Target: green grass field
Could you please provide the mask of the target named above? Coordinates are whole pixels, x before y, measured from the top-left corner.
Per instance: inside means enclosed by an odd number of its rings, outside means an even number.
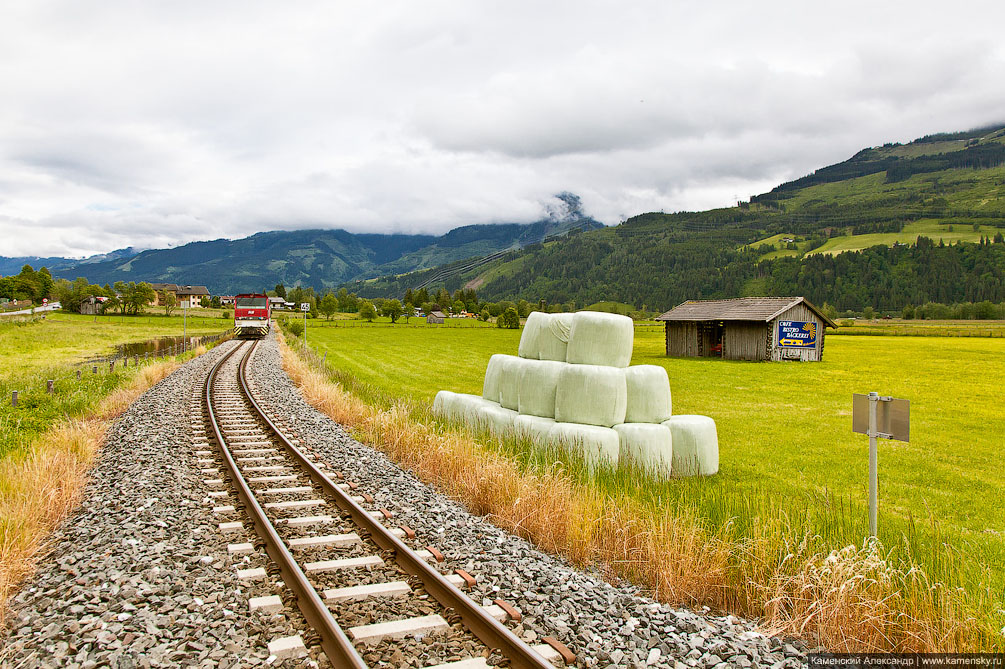
[[[31,323],[0,322],[0,459],[12,454],[26,452],[35,438],[64,416],[79,416],[132,375],[132,367],[124,369],[118,364],[114,373],[109,373],[107,365],[102,364],[97,375],[86,368],[79,382],[75,375],[80,363],[90,358],[114,354],[117,344],[139,342],[158,337],[182,335],[183,318],[156,316],[118,317],[51,313],[44,320]],[[194,336],[217,334],[230,327],[231,322],[222,319],[189,317],[187,333]],[[45,383],[49,378],[55,381],[55,394],[48,395]],[[11,407],[12,391],[18,391],[18,407]]]
[[[984,225],[975,231],[972,226],[959,224],[951,225],[932,220],[919,220],[905,225],[900,233],[876,233],[834,237],[821,246],[807,254],[835,254],[852,250],[860,250],[878,245],[891,246],[895,243],[914,244],[919,236],[926,236],[937,242],[941,240],[947,243],[966,242],[977,243],[984,237],[993,237],[1001,230],[996,227]]]
[[[657,327],[637,327],[633,363],[665,366],[671,379],[675,414],[700,413],[716,419],[720,443],[720,474],[710,478],[639,487],[638,493],[654,504],[690,505],[714,528],[732,523],[734,532],[755,534],[764,518],[784,518],[795,540],[807,534],[815,535],[826,550],[861,543],[867,531],[868,439],[851,431],[851,394],[873,391],[911,400],[911,442],[880,441],[880,537],[888,547],[905,551],[935,579],[971,590],[994,589],[985,593],[1001,607],[1005,575],[1005,513],[999,501],[1005,486],[1001,457],[1005,420],[1001,389],[1005,384],[1005,343],[1002,339],[828,335],[823,363],[751,363],[704,359],[673,359],[665,357],[663,331]],[[485,365],[493,353],[516,354],[520,330],[366,327],[353,329],[316,329],[309,341],[334,368],[353,380],[360,395],[399,397],[418,405],[428,405],[439,389],[480,394]],[[617,476],[597,484],[624,486]],[[947,565],[947,554],[960,558]]]
[[[658,328],[646,328],[637,335],[633,363],[665,366],[671,379],[675,413],[703,413],[716,419],[720,436],[722,471],[712,485],[762,486],[811,501],[826,492],[866,500],[867,439],[851,432],[851,393],[875,390],[912,401],[912,443],[883,442],[883,512],[906,519],[909,513],[923,519],[930,508],[937,518],[979,536],[987,530],[1005,533],[1005,513],[996,506],[981,503],[1005,490],[1005,471],[996,470],[1005,426],[1000,390],[1005,384],[1005,341],[922,337],[827,337],[824,362],[815,364],[736,362],[706,359],[674,359],[665,357],[663,334]],[[374,328],[315,330],[311,345],[327,355],[329,363],[389,394],[429,403],[440,388],[480,395],[485,366],[494,352],[515,354],[521,331],[497,329]]]

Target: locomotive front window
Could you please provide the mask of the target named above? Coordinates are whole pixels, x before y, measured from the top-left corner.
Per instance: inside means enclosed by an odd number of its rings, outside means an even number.
[[[267,298],[263,297],[240,297],[236,299],[236,307],[255,308],[265,308],[267,304]]]

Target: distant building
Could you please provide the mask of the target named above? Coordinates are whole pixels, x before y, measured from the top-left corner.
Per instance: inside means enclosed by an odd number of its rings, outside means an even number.
[[[163,304],[160,296],[166,292],[170,292],[177,298],[178,285],[171,283],[152,283],[151,285],[155,292],[155,298],[151,304],[154,306],[162,306]]]
[[[426,317],[427,324],[443,324],[446,318],[445,314],[441,311],[433,311]]]
[[[179,307],[197,307],[201,306],[201,301],[203,297],[209,298],[209,292],[206,286],[183,286],[179,285],[176,292]]]
[[[220,302],[221,306],[231,305],[235,305],[236,296],[220,296]]]
[[[665,322],[667,356],[676,357],[718,357],[735,360],[772,361],[788,360],[821,361],[823,352],[825,328],[838,326],[803,297],[752,297],[722,300],[687,301],[656,318]]]

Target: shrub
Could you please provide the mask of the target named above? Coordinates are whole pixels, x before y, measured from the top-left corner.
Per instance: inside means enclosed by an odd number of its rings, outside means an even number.
[[[520,328],[520,319],[515,307],[509,307],[497,318],[497,326],[501,328],[516,329]]]
[[[295,336],[298,337],[302,336],[304,329],[304,324],[300,320],[294,319],[289,319],[285,321],[286,328],[289,332]]]

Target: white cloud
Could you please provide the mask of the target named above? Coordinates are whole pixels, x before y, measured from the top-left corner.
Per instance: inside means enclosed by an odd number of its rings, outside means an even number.
[[[159,246],[280,229],[339,226],[354,231],[440,232],[469,223],[535,220],[556,191],[581,194],[587,211],[608,223],[643,211],[720,207],[851,155],[861,147],[1005,120],[1005,54],[998,35],[1005,8],[994,2],[843,3],[822,8],[795,2],[690,4],[647,2],[472,3],[450,0],[423,3],[299,2],[138,3],[112,0],[96,3],[39,0],[6,7],[0,38],[0,255],[81,255],[126,246]]]

